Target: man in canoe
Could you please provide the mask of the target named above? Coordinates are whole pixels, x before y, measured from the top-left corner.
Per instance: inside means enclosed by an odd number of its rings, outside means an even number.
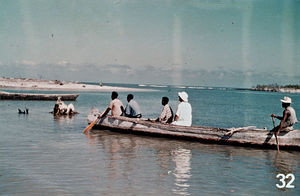
[[[134,96],[132,94],[128,94],[127,99],[128,103],[125,109],[125,116],[131,118],[140,118],[142,117],[140,108],[138,104],[134,99],[133,101]]]
[[[172,123],[173,119],[173,112],[171,108],[168,103],[169,101],[168,97],[162,97],[162,102],[161,102],[163,106],[164,106],[159,118],[158,117],[155,121],[157,122],[166,123]]]
[[[112,101],[110,103],[108,107],[102,115],[98,117],[100,118],[106,116],[111,110],[111,115],[114,116],[121,116],[123,114],[124,110],[122,102],[118,99],[118,93],[114,91],[113,91],[111,95],[111,97]]]
[[[275,134],[277,137],[281,130],[282,131],[292,131],[293,129],[293,125],[298,122],[295,110],[290,106],[292,102],[291,98],[289,97],[284,97],[284,99],[281,99],[282,105],[283,109],[284,107],[283,116],[278,116],[272,113],[270,117],[274,117],[280,120],[281,120],[279,126],[273,127],[275,128],[271,131],[275,132]]]
[[[174,119],[173,125],[191,126],[192,122],[192,109],[191,105],[188,101],[188,94],[185,92],[180,92],[179,91],[178,96],[180,102],[177,109]]]

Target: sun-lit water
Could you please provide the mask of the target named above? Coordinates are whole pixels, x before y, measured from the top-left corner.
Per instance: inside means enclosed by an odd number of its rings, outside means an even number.
[[[106,108],[110,100],[110,92],[83,92],[74,104],[79,114],[72,118],[65,117],[55,118],[50,113],[55,103],[51,101],[0,101],[0,195],[281,195],[300,195],[300,164],[299,152],[291,151],[283,151],[278,154],[274,149],[257,149],[219,145],[205,144],[196,142],[139,136],[103,131],[96,134],[85,135],[81,132],[87,125],[86,117],[91,107],[96,106],[102,111]],[[268,114],[272,113],[281,114],[282,110],[279,100],[286,94],[278,93],[245,91],[230,89],[186,88],[154,87],[160,91],[134,93],[136,101],[141,105],[143,116],[153,118],[159,115],[162,108],[160,102],[162,96],[169,96],[171,106],[176,110],[178,91],[186,90],[189,94],[193,110],[193,124],[218,127],[236,127],[254,125],[260,128],[272,128],[272,121]],[[280,182],[275,178],[278,173],[286,174],[291,173],[295,175],[294,189],[277,189],[276,184]],[[300,115],[300,94],[287,94],[293,99],[295,111]],[[17,114],[17,108],[25,109],[29,107],[29,115]],[[122,102],[126,103],[126,92],[121,92],[119,96]],[[143,85],[138,88],[149,88]],[[299,123],[295,128],[299,128]]]

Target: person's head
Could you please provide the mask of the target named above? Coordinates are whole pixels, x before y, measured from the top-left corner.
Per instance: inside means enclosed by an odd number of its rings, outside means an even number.
[[[290,106],[291,102],[292,104],[292,99],[290,97],[286,97],[285,95],[284,99],[279,100],[282,102],[282,107],[285,108],[289,106]]]
[[[169,100],[168,97],[162,97],[162,105],[164,105],[168,104]]]
[[[129,103],[131,99],[132,100],[134,98],[133,94],[128,94],[127,96],[127,100]]]
[[[187,93],[183,91],[184,92],[180,92],[178,93],[179,101],[182,102],[188,102],[188,94]]]
[[[56,103],[61,103],[62,101],[61,100],[61,96],[58,96],[57,99]]]
[[[118,93],[114,91],[113,91],[111,95],[111,99],[113,100],[117,98],[118,97]]]

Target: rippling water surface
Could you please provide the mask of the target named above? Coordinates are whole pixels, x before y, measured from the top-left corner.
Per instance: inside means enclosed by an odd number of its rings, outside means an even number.
[[[300,161],[299,152],[291,151],[283,151],[278,154],[275,150],[256,149],[240,147],[206,144],[195,142],[122,134],[109,131],[103,131],[86,135],[82,134],[82,130],[87,126],[86,117],[91,107],[96,106],[101,110],[105,109],[109,103],[110,93],[88,92],[81,94],[77,101],[73,103],[80,113],[72,118],[65,117],[55,118],[48,112],[53,109],[54,102],[48,101],[0,101],[0,108],[0,195],[281,195],[300,195]],[[231,90],[186,88],[190,96],[190,101],[193,107],[193,125],[200,125],[222,127],[233,127],[254,125],[260,128],[266,127],[271,128],[273,124],[268,114],[273,113],[281,114],[282,110],[279,100],[286,94],[263,92],[255,92]],[[156,117],[161,110],[160,100],[162,96],[169,96],[171,105],[176,111],[177,99],[177,93],[180,89],[165,87],[156,92],[146,92],[134,93],[143,110],[144,117]],[[277,189],[275,184],[280,182],[275,178],[278,173],[286,174],[291,173],[295,175],[294,189]],[[288,94],[292,97],[296,111],[300,115],[300,94]],[[29,108],[29,115],[18,115],[17,108]],[[120,93],[120,98],[125,105],[126,93]]]

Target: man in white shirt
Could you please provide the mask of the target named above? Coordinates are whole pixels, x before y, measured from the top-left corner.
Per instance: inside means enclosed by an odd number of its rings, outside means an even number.
[[[188,94],[185,92],[179,92],[178,95],[180,103],[179,103],[176,114],[174,120],[173,125],[190,126],[191,126],[192,122],[192,108],[190,104],[189,102],[188,104]]]
[[[109,106],[106,110],[99,118],[100,118],[106,115],[111,111],[111,115],[114,116],[121,116],[123,114],[124,110],[122,102],[118,99],[117,100],[118,94],[118,93],[114,91],[113,91],[111,95],[111,97],[112,101],[110,102]]]

